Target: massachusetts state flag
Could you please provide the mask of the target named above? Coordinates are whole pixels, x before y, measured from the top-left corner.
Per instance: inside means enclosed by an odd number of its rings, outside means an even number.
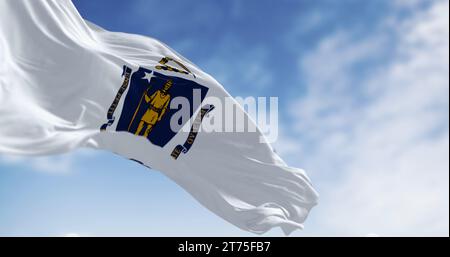
[[[201,125],[217,122],[222,115],[223,107],[220,102],[231,97],[226,90],[214,79],[164,44],[154,39],[142,36],[107,31],[83,19],[69,0],[0,0],[0,154],[42,155],[67,152],[80,147],[87,147],[107,150],[163,173],[183,188],[208,209],[239,228],[256,233],[263,233],[274,227],[281,227],[286,234],[302,226],[311,208],[316,205],[318,196],[304,170],[287,166],[273,150],[259,130],[227,132],[218,130],[204,131]],[[256,125],[233,98],[232,103],[236,116],[240,115],[251,125]]]

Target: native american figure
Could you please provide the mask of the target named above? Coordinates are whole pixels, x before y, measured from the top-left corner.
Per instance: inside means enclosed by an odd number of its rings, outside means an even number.
[[[150,96],[145,91],[144,96],[145,100],[149,105],[149,106],[145,113],[141,118],[137,129],[134,135],[140,135],[145,126],[144,137],[148,137],[149,134],[157,122],[160,121],[166,112],[169,103],[171,99],[170,93],[169,95],[168,92],[172,86],[173,82],[169,80],[164,84],[163,89],[157,91]]]

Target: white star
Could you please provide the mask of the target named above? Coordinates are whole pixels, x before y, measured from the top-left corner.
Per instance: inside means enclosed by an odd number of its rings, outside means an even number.
[[[153,78],[151,71],[150,73],[144,72],[145,74],[145,76],[141,78],[144,79],[148,80],[149,84],[150,83],[152,76]]]

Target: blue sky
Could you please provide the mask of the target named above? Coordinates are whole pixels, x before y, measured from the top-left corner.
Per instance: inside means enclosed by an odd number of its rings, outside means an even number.
[[[449,149],[449,79],[449,22],[448,1],[397,0],[393,1],[255,1],[163,1],[73,0],[74,4],[84,18],[109,30],[140,34],[156,38],[166,43],[216,78],[234,96],[278,96],[280,106],[280,137],[274,147],[290,165],[306,169],[321,196],[321,200],[305,224],[305,230],[294,232],[293,236],[342,235],[448,235],[449,231]],[[239,230],[203,208],[180,188],[162,175],[111,153],[86,150],[60,156],[33,158],[0,156],[0,236],[17,235],[41,236],[74,234],[100,236],[249,236],[253,234]],[[281,230],[275,229],[265,235],[282,236]]]

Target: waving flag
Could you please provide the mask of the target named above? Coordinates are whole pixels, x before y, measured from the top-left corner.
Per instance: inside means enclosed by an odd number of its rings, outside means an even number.
[[[264,139],[260,131],[238,132],[203,131],[200,125],[211,122],[222,111],[213,99],[223,99],[231,97],[217,81],[164,44],[154,39],[137,35],[110,32],[82,19],[70,0],[0,0],[0,153],[31,155],[62,153],[81,147],[88,147],[108,150],[162,172],[187,191],[204,206],[224,219],[245,230],[260,234],[278,225],[286,234],[302,226],[310,210],[317,202],[317,194],[303,170],[287,166]],[[248,116],[233,99],[236,115],[241,114],[248,120]]]

